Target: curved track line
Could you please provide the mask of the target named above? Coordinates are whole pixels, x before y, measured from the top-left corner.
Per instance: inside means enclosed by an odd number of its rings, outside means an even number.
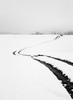
[[[73,66],[73,62],[70,61],[65,59],[58,58],[51,56],[44,55],[38,54],[39,55],[34,55],[34,57],[44,56],[50,58],[55,59],[53,60],[58,60],[59,61],[67,64]]]
[[[46,43],[51,42],[58,39],[64,35],[59,34],[61,35],[56,36],[54,39],[49,41],[49,40],[44,42],[33,45],[26,47],[18,51],[18,55],[19,53],[21,56],[20,52],[26,49],[33,48],[33,47],[41,45]],[[12,53],[15,55],[16,55],[17,50]]]
[[[36,46],[41,45],[48,42],[51,42],[58,39],[62,36],[64,36],[60,34],[60,35],[57,36],[57,37],[50,41],[46,41],[42,43],[37,44],[27,47],[24,48],[18,51],[14,51],[13,54],[14,55],[18,55],[27,56],[34,57],[32,56],[36,57],[40,56],[44,56],[57,60],[65,63],[69,65],[73,66],[73,62],[67,60],[54,57],[45,55],[37,54],[39,55],[32,55],[34,56],[26,54],[21,54],[22,51],[27,49],[32,48]]]
[[[13,54],[13,55],[17,55],[16,54],[17,51],[14,51]]]
[[[62,34],[61,34],[57,36],[54,40],[56,40],[63,36]]]

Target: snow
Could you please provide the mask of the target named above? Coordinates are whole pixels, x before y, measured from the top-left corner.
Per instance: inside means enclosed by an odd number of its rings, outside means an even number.
[[[18,51],[24,48],[28,47],[27,49],[23,50],[22,50],[21,54],[25,54],[36,55],[40,54],[47,55],[64,59],[73,60],[72,53],[73,55],[73,48],[72,44],[73,40],[73,36],[64,36],[59,39],[55,40],[53,40],[56,36],[51,35],[39,36],[34,36],[24,35],[18,36],[8,35],[6,36],[4,35],[0,36],[0,99],[3,100],[25,100],[56,100],[71,100],[70,96],[61,84],[61,83],[53,74],[50,70],[43,65],[38,62],[34,60],[30,57],[17,54],[16,57],[14,54],[13,56],[13,51],[17,50]],[[65,74],[68,74],[73,80],[72,74],[72,70],[73,70],[72,66],[64,64],[64,63],[56,61],[55,59],[55,61],[49,58],[48,59],[45,57],[38,57],[38,59],[41,59],[54,64],[59,68],[64,71]],[[45,41],[50,41],[46,43]],[[43,43],[45,44],[40,44]],[[41,45],[38,45],[39,44]]]

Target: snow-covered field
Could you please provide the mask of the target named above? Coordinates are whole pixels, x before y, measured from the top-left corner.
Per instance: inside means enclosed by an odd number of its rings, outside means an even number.
[[[69,94],[63,86],[62,87],[61,81],[59,81],[55,75],[45,66],[37,61],[31,58],[31,56],[38,55],[38,54],[43,55],[51,56],[54,57],[68,60],[72,62],[73,60],[73,38],[72,34],[70,37],[69,35],[60,37],[56,39],[56,35],[34,35],[1,35],[0,38],[0,100],[72,100]],[[67,75],[71,80],[73,83],[72,71],[73,73],[73,66],[67,64],[51,58],[49,58],[45,56],[35,56],[34,58],[47,62],[56,66],[60,69],[61,69],[63,73]],[[20,55],[17,53],[22,49],[23,49],[20,53]],[[13,55],[13,52],[16,51],[16,55]],[[30,56],[25,56],[25,54],[28,55],[32,55]]]

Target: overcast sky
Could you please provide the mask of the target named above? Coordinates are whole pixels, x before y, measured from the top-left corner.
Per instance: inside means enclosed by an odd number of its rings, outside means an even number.
[[[1,0],[0,3],[0,32],[4,32],[21,33],[33,33],[37,31],[41,32],[58,31],[66,31],[73,30],[73,0]]]

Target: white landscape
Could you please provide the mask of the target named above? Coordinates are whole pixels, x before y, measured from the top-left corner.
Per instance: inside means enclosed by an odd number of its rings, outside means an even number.
[[[59,38],[55,39],[58,36],[56,35],[34,35],[1,35],[0,38],[0,100],[72,100],[71,96],[69,94],[66,89],[65,89],[61,83],[61,81],[57,79],[57,77],[44,65],[33,59],[32,58],[38,59],[49,63],[54,65],[55,66],[59,69],[71,79],[71,82],[73,82],[73,78],[72,76],[73,70],[73,66],[67,64],[63,62],[44,56],[33,56],[38,54],[43,55],[45,55],[54,57],[67,60],[72,62],[73,60],[73,36],[71,35],[65,35]],[[21,50],[22,50],[19,55],[18,52]],[[16,51],[14,56],[13,53],[14,51]]]
[[[0,100],[72,100],[73,98],[73,0],[0,0]]]

